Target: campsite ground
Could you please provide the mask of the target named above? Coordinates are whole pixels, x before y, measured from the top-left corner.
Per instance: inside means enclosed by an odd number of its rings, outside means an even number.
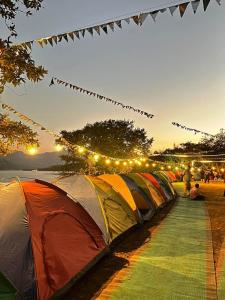
[[[138,255],[138,251],[147,243],[151,240],[151,235],[155,232],[159,225],[173,207],[174,203],[170,203],[167,207],[163,208],[150,222],[148,222],[143,226],[135,229],[124,237],[123,241],[119,242],[115,245],[113,253],[106,256],[79,281],[74,286],[71,290],[63,299],[72,300],[76,299],[79,300],[88,300],[97,298],[100,293],[112,280],[116,278],[118,272],[122,269],[126,269],[133,255]],[[225,235],[225,200],[224,193],[225,185],[222,183],[212,183],[208,184],[201,184],[202,193],[206,196],[206,203],[211,222],[213,246],[215,266],[217,266],[219,256]],[[179,194],[182,189],[182,183],[175,184]]]

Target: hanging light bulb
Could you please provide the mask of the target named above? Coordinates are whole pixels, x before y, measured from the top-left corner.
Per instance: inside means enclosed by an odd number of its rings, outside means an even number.
[[[139,160],[137,163],[140,167],[142,164]]]
[[[105,163],[108,165],[112,162],[108,159],[106,159]]]
[[[149,166],[148,162],[145,166],[146,166],[147,169]]]
[[[221,168],[221,172],[224,172],[224,168]]]
[[[55,145],[55,150],[58,152],[62,151],[64,147],[62,145],[58,144]]]
[[[169,164],[168,169],[171,169],[171,166]]]
[[[121,162],[117,161],[114,163],[118,166],[120,163]]]
[[[175,166],[175,170],[178,170],[180,168],[176,167]]]
[[[100,156],[97,154],[95,155],[94,156],[94,160],[97,162],[98,161]]]
[[[154,163],[153,162],[152,167],[156,167],[156,163]]]
[[[37,147],[35,146],[29,146],[28,148],[27,146],[27,150],[29,154],[30,155],[35,155],[37,152]]]
[[[80,154],[84,153],[85,149],[83,147],[79,147],[78,150],[78,151]]]
[[[162,165],[161,170],[164,170],[164,167]]]
[[[130,159],[129,164],[132,165],[133,163],[132,159],[131,161]]]
[[[123,165],[126,166],[127,166],[127,162],[123,162]]]

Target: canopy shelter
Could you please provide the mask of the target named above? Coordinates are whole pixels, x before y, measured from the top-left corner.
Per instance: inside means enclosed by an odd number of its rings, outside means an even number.
[[[79,203],[76,203],[69,198],[66,193],[55,187],[44,182],[31,181],[22,183],[14,182],[0,189],[0,208],[1,212],[0,223],[1,232],[0,239],[0,247],[1,251],[0,260],[0,299],[6,299],[3,294],[7,294],[8,299],[39,300],[46,300],[53,296],[64,291],[89,268],[91,267],[104,252],[106,245],[103,239],[102,234],[98,227],[93,220],[82,207]],[[16,298],[12,298],[15,290]]]
[[[134,199],[136,204],[142,215],[142,218],[145,220],[149,220],[155,212],[155,207],[151,199],[148,198],[148,197],[142,189],[138,186],[134,180],[127,175],[123,174],[121,175],[120,175],[127,185]]]
[[[132,194],[124,180],[123,181],[122,177],[116,174],[104,174],[99,176],[97,176],[101,179],[111,185],[114,190],[121,195],[128,204],[133,211],[136,217],[138,222],[140,222],[142,218],[138,208],[136,204]]]
[[[134,213],[130,207],[120,194],[115,191],[111,186],[99,178],[94,177],[90,176],[78,175],[74,175],[69,177],[60,178],[53,183],[62,189],[71,196],[74,201],[78,201],[85,209],[95,221],[97,225],[98,225],[104,236],[105,241],[109,244],[112,240],[137,223]]]

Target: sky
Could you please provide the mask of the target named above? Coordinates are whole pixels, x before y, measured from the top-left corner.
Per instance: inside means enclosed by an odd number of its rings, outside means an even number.
[[[145,128],[149,136],[154,138],[153,150],[162,150],[185,141],[197,141],[201,137],[170,125],[173,121],[214,134],[224,127],[225,111],[224,99],[225,91],[225,40],[224,36],[225,20],[224,4],[219,7],[215,0],[212,0],[206,12],[203,12],[202,3],[195,16],[189,6],[183,18],[180,18],[178,11],[172,17],[169,12],[159,15],[156,22],[149,17],[141,28],[133,24],[123,26],[122,30],[117,29],[114,33],[107,34],[102,33],[100,37],[87,34],[85,39],[72,43],[62,43],[52,48],[49,46],[44,48],[33,46],[32,56],[38,64],[43,65],[49,73],[42,82],[35,84],[29,83],[17,88],[8,85],[2,97],[2,101],[11,105],[34,120],[55,131],[80,129],[87,123],[113,118],[134,120],[137,127]],[[31,17],[18,16],[17,20],[18,42],[27,41],[38,38],[70,31],[93,24],[100,24],[106,20],[114,20],[121,16],[128,16],[135,12],[146,11],[149,7],[150,0],[63,0],[46,0],[42,9]],[[152,120],[145,117],[96,100],[91,97],[76,93],[69,89],[58,85],[48,88],[52,75],[113,99],[141,109],[155,115]],[[42,134],[40,151],[53,151],[54,141],[46,134]]]

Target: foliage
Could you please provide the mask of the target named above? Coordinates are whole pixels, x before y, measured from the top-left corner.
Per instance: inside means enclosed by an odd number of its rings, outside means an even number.
[[[164,153],[167,154],[189,153],[194,153],[205,152],[213,154],[218,154],[225,153],[225,130],[221,129],[218,134],[217,134],[213,137],[205,137],[201,139],[199,143],[194,143],[190,142],[182,143],[178,146],[173,148],[174,149],[166,149]]]
[[[0,155],[5,155],[17,149],[21,146],[33,145],[37,145],[38,147],[37,133],[32,131],[30,128],[20,122],[10,120],[6,115],[0,114]]]
[[[30,51],[27,49],[23,49],[18,46],[12,46],[12,38],[17,36],[15,21],[17,14],[21,12],[28,16],[32,14],[32,11],[36,11],[40,9],[42,5],[43,0],[0,0],[0,15],[1,19],[5,21],[6,26],[9,32],[8,38],[0,37],[0,95],[4,90],[4,88],[7,83],[14,84],[12,85],[17,86],[26,81],[26,79],[31,81],[36,82],[42,79],[47,72],[42,66],[36,66],[34,61],[31,57]]]
[[[133,121],[119,120],[105,120],[107,121],[96,122],[93,124],[87,124],[83,129],[70,132],[64,131],[61,132],[62,136],[72,144],[75,144],[81,146],[98,153],[104,155],[117,158],[128,159],[136,158],[138,156],[149,156],[150,150],[153,140],[152,138],[148,139],[145,129],[139,128],[135,128]],[[78,171],[82,168],[84,173],[86,173],[94,169],[95,172],[102,172],[107,171],[110,167],[103,166],[102,162],[98,164],[94,164],[92,159],[90,157],[86,157],[86,159],[79,158],[75,153],[69,150],[69,154],[62,157],[65,162],[65,169],[70,170]]]

